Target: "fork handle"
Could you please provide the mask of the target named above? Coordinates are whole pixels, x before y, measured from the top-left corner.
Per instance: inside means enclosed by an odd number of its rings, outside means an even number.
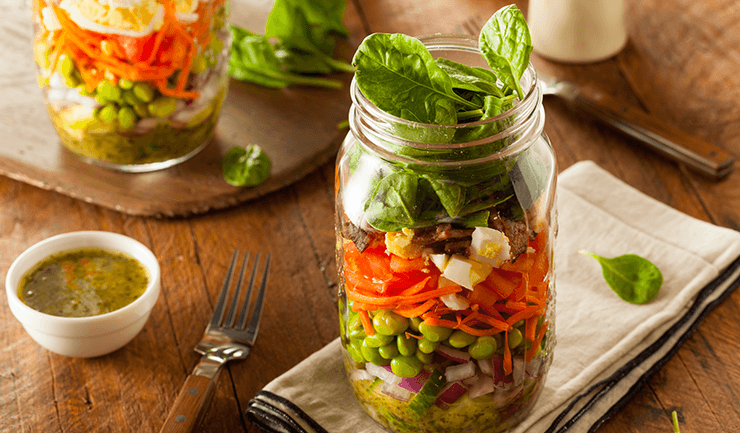
[[[208,377],[196,375],[189,375],[180,391],[176,400],[160,432],[161,433],[185,433],[195,431],[200,424],[216,390],[216,383]]]

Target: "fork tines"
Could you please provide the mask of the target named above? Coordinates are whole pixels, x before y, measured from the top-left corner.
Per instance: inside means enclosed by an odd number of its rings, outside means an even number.
[[[242,295],[243,283],[250,255],[249,250],[245,254],[241,263],[239,274],[234,291],[230,298],[230,302],[227,302],[239,252],[237,249],[233,256],[209,325],[209,329],[225,329],[244,330],[247,323],[254,285],[255,286],[261,253],[256,253],[253,263],[250,277],[247,285],[246,294]],[[264,270],[261,275],[260,287],[255,300],[255,305],[251,320],[247,331],[252,335],[256,336],[264,302],[264,296],[270,264],[271,257],[269,253],[265,259]]]

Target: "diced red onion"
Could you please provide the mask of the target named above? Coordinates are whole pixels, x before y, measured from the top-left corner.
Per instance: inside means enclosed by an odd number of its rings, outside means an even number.
[[[373,376],[377,377],[387,383],[394,384],[394,385],[400,383],[402,379],[401,377],[397,376],[391,372],[390,366],[377,366],[374,364],[368,362],[365,366],[367,372]]]
[[[513,387],[510,389],[496,389],[493,395],[493,399],[496,404],[500,407],[504,406],[510,403],[514,400],[523,389],[521,386],[519,387]]]
[[[418,393],[421,388],[430,376],[430,373],[423,369],[418,375],[412,378],[403,378],[398,385],[402,388],[409,391],[414,393]]]
[[[468,388],[463,385],[459,382],[455,382],[451,383],[448,383],[437,398],[437,402],[448,404],[452,404],[455,402],[466,393],[468,392]]]
[[[404,389],[397,385],[384,382],[381,390],[383,394],[387,395],[395,399],[406,402],[410,401],[411,394],[408,390]]]
[[[492,377],[485,375],[479,375],[478,379],[474,385],[470,387],[469,393],[469,397],[471,400],[483,395],[491,393],[495,391],[494,381]]]
[[[461,351],[441,344],[434,350],[441,355],[449,359],[462,363],[468,362],[470,360],[470,356],[468,352]]]
[[[493,376],[495,385],[497,388],[501,388],[506,389],[510,388],[513,383],[513,378],[504,374],[503,367],[503,357],[494,355],[491,359],[494,372]]]
[[[450,366],[446,368],[445,373],[446,379],[448,382],[461,381],[467,378],[469,378],[475,375],[476,368],[474,362],[467,362],[467,363]]]

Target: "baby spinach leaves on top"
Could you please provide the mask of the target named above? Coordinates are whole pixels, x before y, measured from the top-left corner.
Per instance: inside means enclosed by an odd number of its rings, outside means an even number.
[[[457,123],[456,104],[474,108],[479,108],[474,104],[457,95],[452,88],[452,80],[435,62],[432,56],[423,44],[418,39],[402,34],[375,33],[365,38],[355,54],[352,64],[356,67],[355,79],[364,96],[384,112],[415,122],[427,124],[452,125]]]
[[[533,48],[529,31],[524,17],[514,4],[501,9],[494,14],[482,28],[479,38],[479,48],[491,68],[497,75],[509,88],[514,89],[520,98],[524,97],[519,81],[529,62],[529,57]]]
[[[631,254],[622,255],[614,258],[606,258],[581,249],[579,253],[592,257],[601,264],[603,276],[609,286],[621,299],[634,304],[644,304],[652,300],[658,293],[663,281],[662,273],[655,265],[646,259],[637,255]]]

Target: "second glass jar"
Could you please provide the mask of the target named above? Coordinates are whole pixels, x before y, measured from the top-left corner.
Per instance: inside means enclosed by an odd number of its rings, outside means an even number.
[[[34,51],[39,81],[50,117],[65,147],[88,162],[121,171],[142,172],[162,169],[184,161],[198,153],[211,139],[228,87],[227,63],[229,55],[228,0],[189,1],[171,0],[33,0],[34,33]]]
[[[338,301],[343,357],[356,398],[370,417],[392,432],[506,432],[528,416],[543,387],[555,346],[553,251],[556,228],[554,201],[556,170],[553,152],[544,130],[544,111],[535,71],[530,65],[521,81],[526,97],[500,116],[475,123],[442,126],[413,123],[384,113],[365,98],[354,81],[351,90],[350,130],[339,152],[336,170],[336,223],[339,284]],[[433,55],[473,66],[484,66],[475,40],[460,35],[420,38]]]

